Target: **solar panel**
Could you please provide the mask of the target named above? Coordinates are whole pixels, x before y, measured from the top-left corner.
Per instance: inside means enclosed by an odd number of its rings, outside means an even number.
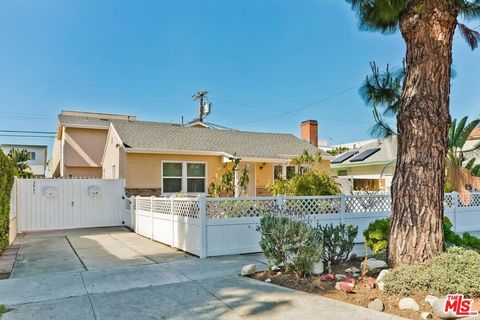
[[[380,150],[382,149],[380,148],[375,148],[373,149],[368,149],[362,152],[349,161],[352,162],[359,162],[364,160],[371,156]]]
[[[341,163],[350,158],[359,152],[355,150],[352,151],[349,151],[339,156],[332,161],[330,162],[333,164],[337,164]]]

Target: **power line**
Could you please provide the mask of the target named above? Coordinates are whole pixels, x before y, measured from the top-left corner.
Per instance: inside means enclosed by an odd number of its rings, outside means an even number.
[[[0,130],[0,132],[9,133],[22,133],[39,134],[47,134],[51,135],[52,134],[56,134],[56,132],[46,131],[35,131],[17,130]]]
[[[27,135],[7,134],[0,134],[0,136],[7,137],[15,137],[32,138],[47,138],[51,139],[55,138],[55,136],[39,135]]]
[[[363,84],[359,84],[354,86],[338,92],[324,98],[320,99],[299,107],[290,110],[282,111],[279,114],[251,121],[236,124],[238,125],[242,125],[256,123],[280,117],[284,115],[291,114],[301,110],[305,109],[332,99],[336,97],[351,91],[360,87]],[[346,122],[346,120],[334,119],[329,119],[325,118],[324,120],[328,120]],[[355,123],[359,123],[356,120]]]

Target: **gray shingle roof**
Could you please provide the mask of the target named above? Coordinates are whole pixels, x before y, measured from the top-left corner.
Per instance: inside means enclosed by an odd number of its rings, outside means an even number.
[[[59,114],[61,115],[58,116],[58,120],[61,125],[69,126],[73,126],[90,127],[109,129],[110,120],[108,119],[101,119],[93,117],[72,116]]]
[[[384,163],[396,159],[397,147],[397,137],[393,135],[393,137],[369,143],[359,148],[354,149],[359,152],[355,155],[358,155],[363,152],[370,149],[380,148],[380,150],[362,161],[350,161],[356,157],[354,156],[348,159],[341,163],[336,164],[332,164],[332,168],[338,166],[361,165],[367,165],[373,163]],[[340,157],[342,155],[338,155],[336,158]]]
[[[197,152],[205,151],[210,152],[221,152],[245,158],[282,159],[287,159],[300,154],[305,149],[312,153],[318,152],[319,149],[305,141],[296,137],[292,134],[251,132],[206,128],[186,127],[181,125],[155,122],[131,121],[112,121],[114,127],[124,144],[128,148],[152,150],[190,151]],[[329,155],[322,151],[326,157]]]

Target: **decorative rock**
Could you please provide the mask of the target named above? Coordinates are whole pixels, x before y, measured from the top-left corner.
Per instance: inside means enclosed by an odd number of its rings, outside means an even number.
[[[442,319],[456,319],[460,316],[456,316],[454,311],[445,312],[445,298],[439,298],[433,303],[432,308],[435,315]]]
[[[417,303],[414,299],[410,298],[402,298],[399,303],[399,308],[402,310],[410,310],[419,311],[420,309],[419,305]]]
[[[282,269],[278,266],[276,265],[275,265],[270,269],[273,271],[278,271]]]
[[[347,278],[347,276],[342,274],[336,274],[335,277],[336,280],[342,280]]]
[[[354,267],[347,268],[345,271],[345,273],[360,273],[360,269],[356,268],[358,267],[352,266]]]
[[[276,273],[276,276],[278,276],[282,275],[282,272],[280,271]]]
[[[343,292],[348,293],[354,293],[354,285],[349,284],[351,283],[341,282],[340,284],[340,288]]]
[[[323,273],[325,268],[324,269],[324,265],[322,261],[315,263],[312,274],[315,275],[319,275]]]
[[[376,285],[376,281],[375,279],[371,277],[368,277],[364,279],[363,283],[364,287],[368,288],[369,289],[374,289]]]
[[[354,278],[350,277],[351,278],[346,278],[339,281],[343,282],[348,283],[353,285],[354,287],[356,283],[356,280]]]
[[[360,278],[360,273],[354,273],[353,272],[352,277],[356,279]]]
[[[430,295],[427,295],[425,298],[425,302],[429,303],[433,308],[433,305],[436,300],[438,300],[438,298],[434,296]]]
[[[368,308],[374,310],[382,312],[384,311],[384,303],[379,299],[377,298],[368,304]]]
[[[256,272],[256,268],[255,264],[251,264],[243,266],[241,272],[241,276],[246,276],[254,274]]]
[[[433,315],[431,313],[427,312],[422,312],[421,315],[421,319],[425,320],[432,319],[433,317]]]
[[[371,258],[366,261],[366,264],[368,271],[375,271],[379,269],[389,268],[386,262],[381,260],[376,260],[378,259]],[[361,269],[364,269],[365,263],[365,261],[364,260],[361,264]]]
[[[335,275],[331,274],[324,274],[326,275],[322,275],[319,277],[321,281],[330,281],[335,280]]]
[[[267,283],[271,283],[271,279],[269,278],[268,278],[264,281]]]
[[[381,291],[384,291],[384,282],[383,280],[386,275],[390,273],[390,271],[388,270],[382,270],[378,276],[376,280],[378,289]]]

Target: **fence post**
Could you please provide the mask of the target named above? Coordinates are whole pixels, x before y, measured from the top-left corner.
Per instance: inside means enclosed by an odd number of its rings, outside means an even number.
[[[201,244],[199,257],[202,258],[206,258],[207,256],[207,225],[206,204],[206,196],[202,194],[198,198],[199,211],[200,231],[200,244]]]
[[[138,213],[137,215],[138,207],[138,200],[139,196],[137,195],[134,200],[135,200],[135,232],[138,233]]]
[[[174,207],[174,199],[175,195],[173,195],[170,197],[171,223],[171,247],[175,247],[175,233],[174,218],[175,214]]]
[[[282,211],[284,203],[283,204],[284,200],[284,196],[282,195],[277,195],[276,198],[276,203],[279,210],[280,211]]]
[[[132,230],[136,230],[135,225],[134,216],[135,218],[134,206],[133,201],[135,201],[134,197],[129,197],[130,209],[130,226]]]
[[[150,198],[150,206],[151,222],[151,240],[153,240],[154,228],[153,210],[153,201],[154,197],[152,195]]]
[[[346,198],[345,194],[341,194],[340,197],[340,222],[343,224],[345,224],[346,220]]]
[[[459,202],[458,199],[458,192],[454,191],[451,193],[452,197],[453,216],[453,226],[454,232],[457,232],[457,211]]]

